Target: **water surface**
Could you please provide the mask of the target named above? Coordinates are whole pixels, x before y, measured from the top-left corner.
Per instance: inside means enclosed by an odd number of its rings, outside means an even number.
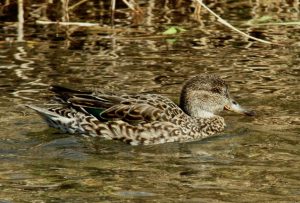
[[[149,3],[141,3],[145,17],[140,19],[133,15],[124,5],[118,4],[119,9],[115,17],[114,29],[112,28],[106,3],[101,8],[104,12],[100,16],[78,12],[70,16],[70,21],[100,22],[100,27],[89,27],[46,25],[35,24],[35,20],[42,20],[32,14],[36,7],[31,6],[25,19],[23,41],[18,43],[18,20],[12,13],[1,16],[0,37],[0,93],[1,97],[0,118],[1,122],[0,151],[0,202],[181,202],[300,202],[300,164],[299,73],[300,67],[299,26],[273,26],[244,25],[250,20],[266,15],[266,8],[255,7],[245,0],[243,4],[210,4],[215,11],[223,11],[221,16],[250,34],[284,45],[282,46],[268,45],[250,41],[229,30],[204,13],[200,22],[192,14],[193,8],[188,3],[176,7],[173,3],[149,1]],[[227,113],[223,114],[227,123],[227,128],[220,136],[190,143],[171,143],[146,147],[140,146],[134,147],[114,141],[95,140],[59,133],[55,130],[49,129],[35,113],[25,108],[24,104],[46,105],[50,103],[51,94],[47,91],[50,84],[59,84],[74,88],[98,88],[110,91],[135,93],[150,92],[164,95],[177,102],[182,84],[186,79],[201,73],[213,73],[219,75],[228,82],[233,96],[243,105],[256,110],[258,115],[252,118]],[[275,10],[268,11],[268,15],[277,16],[286,21],[299,20],[299,13],[291,5],[279,14]],[[178,26],[184,28],[186,32],[170,36],[161,34],[171,26]],[[48,16],[50,21],[56,16]]]

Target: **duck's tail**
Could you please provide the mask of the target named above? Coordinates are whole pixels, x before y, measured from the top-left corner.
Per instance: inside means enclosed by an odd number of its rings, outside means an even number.
[[[52,108],[50,109],[42,108],[32,105],[24,105],[27,107],[36,111],[49,126],[60,130],[64,133],[68,132],[69,133],[80,133],[80,129],[78,128],[78,124],[77,119],[74,115],[74,114],[70,109],[62,108]]]

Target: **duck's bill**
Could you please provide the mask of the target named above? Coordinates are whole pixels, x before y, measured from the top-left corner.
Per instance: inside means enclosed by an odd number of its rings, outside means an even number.
[[[224,108],[226,110],[234,112],[241,114],[243,114],[249,116],[255,116],[256,114],[256,112],[255,111],[242,108],[239,104],[235,103],[236,104],[232,103],[229,105],[225,105]]]

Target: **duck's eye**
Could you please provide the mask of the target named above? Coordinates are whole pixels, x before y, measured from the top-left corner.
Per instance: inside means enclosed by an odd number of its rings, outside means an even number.
[[[215,93],[221,94],[222,90],[219,88],[212,88],[211,91]]]

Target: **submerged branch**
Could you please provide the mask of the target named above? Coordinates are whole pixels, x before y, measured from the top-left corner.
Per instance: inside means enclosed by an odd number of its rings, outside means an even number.
[[[92,23],[76,22],[61,22],[45,21],[37,20],[36,23],[39,24],[46,25],[55,24],[67,26],[69,25],[84,26],[99,26],[99,24],[97,23]]]
[[[73,10],[75,8],[88,1],[89,0],[82,0],[69,7],[69,10]]]
[[[246,32],[241,31],[230,24],[219,16],[209,8],[201,1],[203,0],[194,0],[198,3],[210,13],[218,19],[218,23],[219,22],[224,25],[237,32],[246,37],[254,40],[257,41],[268,44],[273,44],[273,43],[268,41],[257,38],[245,33]]]
[[[47,21],[43,21],[37,20],[36,23],[42,25],[51,25],[68,26],[77,26],[86,27],[90,27],[94,28],[98,30],[102,30],[108,32],[128,32],[141,33],[145,34],[147,33],[146,31],[139,28],[140,29],[130,28],[116,28],[104,27],[97,23],[93,23],[75,22],[61,22]],[[162,37],[161,35],[160,37]]]
[[[123,0],[123,1],[128,7],[129,8],[134,11],[136,10],[134,5],[126,0]]]
[[[269,25],[273,26],[282,25],[288,26],[293,25],[300,25],[300,22],[296,21],[298,22],[277,22],[263,23],[258,23],[254,25],[262,26]]]

